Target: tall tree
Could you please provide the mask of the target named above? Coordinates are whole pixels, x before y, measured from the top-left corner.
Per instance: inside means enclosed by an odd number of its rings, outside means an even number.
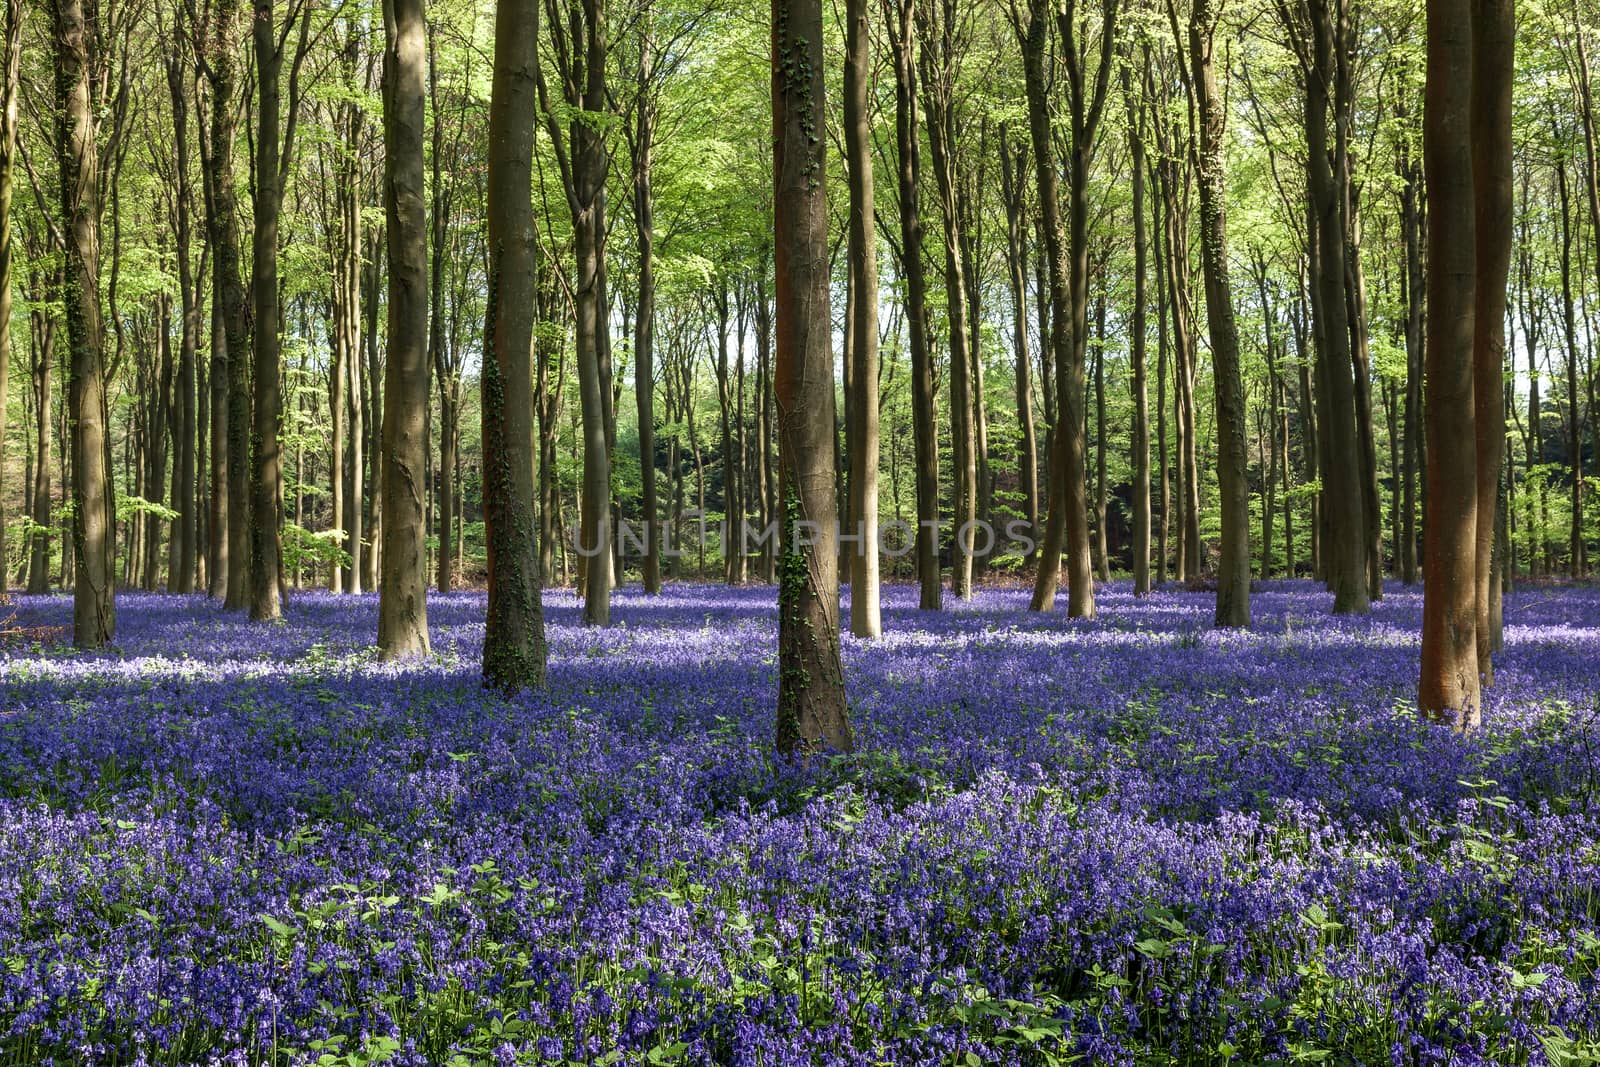
[[[17,148],[20,90],[22,18],[22,0],[4,0],[6,6],[0,20],[0,465],[3,465],[7,397],[10,374],[14,241],[11,214]],[[0,589],[4,588],[4,520],[0,513]]]
[[[825,750],[849,751],[854,745],[845,695],[839,637],[836,508],[833,465],[835,412],[829,302],[823,28],[821,0],[772,0],[771,43],[774,169],[775,347],[774,380],[779,446],[780,499],[778,752],[803,757]]]
[[[1507,291],[1512,238],[1513,200],[1512,173],[1512,91],[1515,32],[1514,0],[1472,0],[1471,160],[1475,247],[1472,362],[1476,452],[1477,525],[1475,532],[1475,608],[1478,668],[1482,685],[1493,683],[1492,653],[1500,648],[1500,558],[1496,548],[1496,517],[1500,511],[1501,477],[1505,435],[1504,394]]]
[[[1201,210],[1202,263],[1213,363],[1218,445],[1218,477],[1221,496],[1221,538],[1215,624],[1224,627],[1244,627],[1250,625],[1250,581],[1251,567],[1247,431],[1244,395],[1227,254],[1223,144],[1226,116],[1217,83],[1213,54],[1216,14],[1212,0],[1194,0],[1188,30],[1192,83],[1199,122],[1198,169]]]
[[[424,167],[427,50],[423,0],[386,0],[383,9],[387,44],[384,59],[385,185],[388,278],[387,341],[382,461],[383,509],[378,645],[385,660],[430,652],[427,622],[425,475],[428,464],[426,430],[429,398],[427,218]]]
[[[1476,301],[1476,244],[1472,134],[1474,0],[1428,0],[1427,86],[1424,113],[1424,168],[1429,202],[1426,361],[1427,483],[1424,518],[1424,604],[1419,705],[1423,712],[1449,720],[1459,729],[1472,729],[1479,720],[1480,685],[1476,630],[1476,538],[1479,519],[1474,400],[1474,309]]]
[[[534,514],[532,348],[537,293],[532,200],[533,127],[539,101],[534,74],[539,26],[538,0],[500,0],[496,9],[486,204],[488,284],[481,400],[485,534],[488,553],[488,600],[482,669],[486,685],[508,693],[544,683],[547,657],[541,599],[541,582]]]
[[[608,32],[604,0],[565,0],[547,0],[561,98],[559,106],[551,97],[541,68],[535,67],[541,107],[555,151],[571,217],[576,265],[572,288],[575,307],[576,356],[583,440],[579,548],[583,561],[584,620],[588,625],[608,626],[612,563],[610,459],[611,379],[606,282],[606,184],[611,162],[605,123],[597,117],[608,112],[607,76]]]
[[[1059,208],[1060,192],[1046,72],[1050,14],[1041,0],[1032,0],[1025,12],[1012,7],[1012,23],[1023,52],[1025,83],[1045,250],[1048,260],[1058,417],[1054,426],[1050,467],[1050,505],[1030,609],[1048,612],[1054,605],[1063,550],[1068,558],[1068,615],[1087,618],[1096,615],[1088,521],[1089,504],[1085,468],[1086,439],[1084,413],[1089,267],[1089,180],[1114,59],[1115,33],[1119,3],[1105,0],[1101,9],[1097,66],[1090,70],[1090,40],[1074,1],[1054,12],[1065,78],[1070,140],[1068,167],[1068,232],[1063,236]]]
[[[895,73],[897,186],[900,229],[898,253],[900,271],[906,290],[904,310],[910,356],[916,512],[915,554],[921,610],[939,610],[942,603],[939,543],[939,475],[936,398],[927,324],[927,283],[922,255],[921,174],[918,109],[916,0],[885,0],[885,12]]]
[[[100,298],[100,161],[96,104],[91,91],[92,72],[101,60],[98,54],[99,29],[81,0],[51,0],[55,58],[55,126],[62,227],[67,259],[65,305],[68,345],[68,414],[71,454],[74,569],[74,644],[80,648],[100,648],[110,643],[115,633],[115,511]]]
[[[879,421],[878,282],[874,188],[869,102],[873,63],[868,0],[847,0],[844,84],[844,127],[849,187],[849,259],[854,299],[850,353],[852,390],[848,401],[849,513],[854,519],[855,548],[850,554],[851,632],[861,638],[877,638],[881,633],[879,590],[878,515]]]
[[[178,513],[170,540],[168,588],[173,593],[191,593],[194,587],[197,533],[195,363],[200,333],[201,293],[198,287],[191,251],[193,236],[193,191],[190,171],[188,63],[176,48],[166,63],[173,122],[173,225],[181,312],[179,355],[172,422],[175,436],[173,483],[173,510]]]
[[[1127,116],[1130,161],[1134,251],[1134,286],[1130,346],[1131,391],[1134,408],[1131,446],[1134,470],[1133,503],[1133,590],[1136,597],[1150,593],[1151,509],[1151,481],[1147,371],[1148,239],[1146,217],[1145,99],[1133,93],[1131,73],[1132,59],[1131,53],[1122,64],[1121,82]]]

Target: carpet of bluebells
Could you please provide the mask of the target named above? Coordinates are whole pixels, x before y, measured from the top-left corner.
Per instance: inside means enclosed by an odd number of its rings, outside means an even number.
[[[620,591],[609,630],[582,629],[571,594],[552,593],[549,690],[504,701],[479,689],[483,596],[453,593],[430,601],[435,657],[398,668],[374,660],[375,600],[303,594],[280,625],[262,628],[199,598],[124,595],[117,648],[106,655],[13,646],[0,657],[0,1064],[887,1064],[1596,1064],[1600,1051],[1600,589],[1534,587],[1507,599],[1506,644],[1479,734],[1466,739],[1419,720],[1413,705],[1421,597],[1394,586],[1369,618],[1333,619],[1328,598],[1308,583],[1260,586],[1250,633],[1210,630],[1211,596],[1170,590],[1136,601],[1124,584],[1103,590],[1097,622],[1027,614],[1024,592],[991,590],[941,616],[914,611],[914,590],[888,590],[882,642],[846,641],[845,661],[861,754],[801,768],[774,763],[775,619],[771,589],[675,588],[657,599]],[[19,599],[19,622],[65,624],[69,600]]]

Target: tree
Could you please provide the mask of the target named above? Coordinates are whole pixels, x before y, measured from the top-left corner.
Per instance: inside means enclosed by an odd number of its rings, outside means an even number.
[[[3,462],[6,403],[10,376],[13,269],[15,258],[11,214],[17,145],[20,91],[22,16],[22,0],[5,0],[5,9],[0,20],[0,462]],[[0,515],[0,562],[5,558],[3,515]],[[4,586],[4,575],[0,573],[0,589]]]
[[[1450,721],[1457,729],[1473,729],[1479,721],[1480,686],[1476,628],[1476,550],[1479,515],[1474,392],[1474,309],[1476,301],[1476,243],[1472,133],[1474,0],[1428,0],[1427,83],[1424,112],[1424,167],[1429,205],[1426,350],[1427,491],[1424,514],[1424,608],[1418,707],[1425,713]]]
[[[65,306],[68,343],[68,417],[71,429],[74,570],[74,644],[80,648],[101,648],[112,642],[115,632],[115,511],[107,406],[100,297],[100,161],[95,103],[91,91],[91,75],[97,63],[98,28],[80,0],[51,0],[55,54],[56,141],[63,237],[67,261]]]
[[[1475,610],[1478,666],[1482,685],[1493,683],[1492,653],[1500,648],[1500,558],[1496,548],[1496,518],[1500,510],[1502,463],[1505,437],[1504,394],[1507,292],[1512,236],[1513,202],[1512,169],[1512,82],[1514,74],[1515,13],[1513,0],[1473,0],[1472,69],[1470,112],[1474,228],[1473,385],[1476,450]]]
[[[383,509],[378,645],[385,660],[428,653],[426,556],[425,473],[427,468],[426,427],[430,387],[428,341],[429,300],[424,165],[426,39],[423,0],[385,0],[384,11],[386,41],[384,81],[385,155],[385,201],[389,284],[382,465]]]
[[[916,571],[920,587],[919,606],[922,610],[939,610],[942,602],[939,549],[939,468],[937,442],[937,416],[933,369],[927,330],[927,283],[922,255],[921,176],[917,80],[916,0],[885,0],[884,5],[895,73],[897,178],[900,239],[897,250],[901,277],[905,285],[904,309],[910,354],[917,526],[915,534]]]
[[[875,213],[869,101],[872,63],[868,0],[848,0],[844,81],[845,136],[849,185],[849,257],[854,298],[850,355],[852,388],[848,403],[849,511],[855,522],[851,533],[858,538],[850,555],[851,629],[857,637],[874,638],[882,634],[879,595],[878,513],[879,422],[878,283]]]
[[[561,103],[553,102],[541,68],[536,67],[540,104],[555,151],[571,217],[576,265],[572,288],[575,307],[576,354],[583,439],[583,471],[578,542],[583,561],[584,622],[596,626],[608,626],[612,565],[610,454],[612,427],[611,364],[608,325],[610,311],[606,288],[606,181],[611,164],[605,124],[595,117],[609,111],[606,70],[608,45],[604,0],[569,0],[563,12],[558,0],[548,0]]]
[[[486,202],[488,285],[482,378],[483,493],[488,561],[488,600],[482,669],[486,685],[506,693],[543,685],[547,658],[541,599],[538,551],[534,522],[532,352],[534,317],[537,297],[532,200],[533,125],[539,98],[534,75],[539,23],[538,0],[499,0],[495,19],[494,58],[489,120],[489,148]]]
[[[1067,200],[1069,229],[1063,240],[1059,203],[1060,190],[1045,68],[1050,23],[1044,3],[1035,1],[1024,12],[1012,4],[1011,21],[1022,51],[1030,130],[1049,278],[1058,416],[1053,433],[1050,466],[1050,503],[1031,609],[1046,612],[1054,606],[1063,549],[1068,557],[1068,615],[1092,619],[1095,613],[1085,466],[1084,391],[1088,325],[1088,183],[1114,59],[1115,30],[1119,4],[1106,0],[1101,11],[1098,65],[1089,71],[1089,44],[1073,3],[1055,12],[1065,74],[1070,138]]]
[[[1135,266],[1130,355],[1134,415],[1132,445],[1134,469],[1133,512],[1134,538],[1132,568],[1135,597],[1150,593],[1151,509],[1151,483],[1147,367],[1148,243],[1146,217],[1145,101],[1142,95],[1135,97],[1132,87],[1130,55],[1122,66],[1121,81],[1127,116],[1130,163]]]
[[[781,754],[805,757],[826,750],[848,751],[853,747],[839,642],[836,506],[833,469],[835,409],[829,302],[822,0],[773,0],[771,44],[774,178],[775,342],[774,383],[780,463],[779,658],[777,749]]]
[[[1222,502],[1221,544],[1215,622],[1218,627],[1247,627],[1250,622],[1250,528],[1246,413],[1227,255],[1225,199],[1226,193],[1222,140],[1225,128],[1225,115],[1216,80],[1213,50],[1216,16],[1210,0],[1193,0],[1188,32],[1193,86],[1199,121],[1198,170],[1200,182],[1202,260],[1215,383],[1214,388],[1218,434],[1218,471]]]

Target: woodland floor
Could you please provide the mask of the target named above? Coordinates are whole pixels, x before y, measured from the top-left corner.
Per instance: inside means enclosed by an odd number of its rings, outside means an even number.
[[[376,599],[297,595],[283,625],[261,628],[200,598],[124,594],[113,653],[11,648],[0,661],[0,1063],[250,1063],[1141,1064],[1600,1063],[1600,589],[1536,586],[1507,599],[1506,642],[1480,733],[1467,739],[1420,721],[1413,710],[1421,595],[1393,586],[1369,618],[1333,619],[1328,596],[1307,582],[1259,585],[1250,633],[1210,630],[1211,595],[1170,591],[1135,601],[1125,583],[1103,589],[1097,622],[1027,614],[1024,591],[987,591],[939,616],[915,612],[912,588],[887,589],[882,642],[845,641],[847,675],[861,753],[801,770],[771,760],[776,615],[772,590],[680,585],[657,598],[619,590],[608,631],[582,629],[571,593],[549,593],[550,688],[506,702],[479,689],[482,594],[431,598],[434,659],[398,668],[375,662]],[[17,598],[20,623],[66,624],[70,598]]]

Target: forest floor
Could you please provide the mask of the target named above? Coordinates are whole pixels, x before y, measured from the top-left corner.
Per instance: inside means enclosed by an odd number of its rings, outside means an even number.
[[[1600,1063],[1600,589],[1547,586],[1507,599],[1506,640],[1480,733],[1464,739],[1415,715],[1420,594],[1393,586],[1369,618],[1332,618],[1329,598],[1308,582],[1259,585],[1251,632],[1210,630],[1211,595],[1173,591],[1135,600],[1124,583],[1104,589],[1096,622],[1027,614],[1025,591],[987,591],[939,616],[915,612],[912,588],[888,588],[882,641],[845,643],[847,677],[861,754],[801,769],[774,764],[775,618],[772,590],[679,586],[656,598],[618,591],[610,630],[582,629],[571,593],[549,593],[550,688],[505,701],[479,689],[482,594],[431,598],[434,658],[400,667],[375,662],[376,599],[296,596],[282,625],[261,628],[200,598],[124,594],[114,652],[10,648],[0,660],[0,1063],[548,1063],[909,1064]],[[70,622],[70,598],[18,598],[19,624]]]

